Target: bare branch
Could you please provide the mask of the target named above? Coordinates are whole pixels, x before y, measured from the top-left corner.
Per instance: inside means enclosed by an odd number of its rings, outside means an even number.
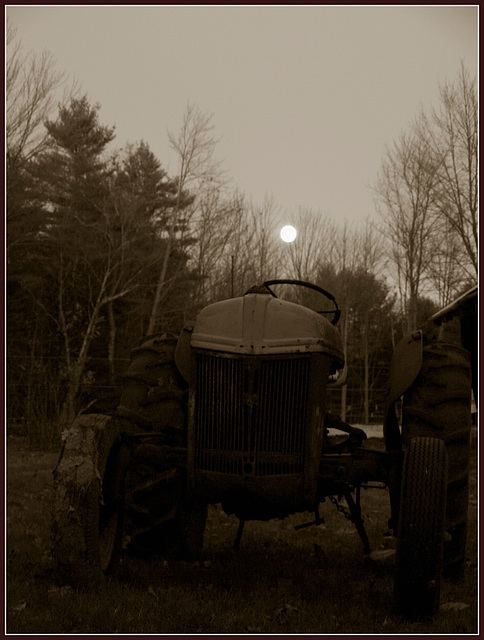
[[[30,159],[44,148],[47,136],[43,124],[54,109],[57,91],[66,83],[66,73],[55,71],[55,61],[50,53],[44,52],[39,56],[22,53],[22,43],[17,40],[16,29],[8,22],[7,29],[6,92],[6,144],[8,161],[11,165]],[[71,94],[76,90],[74,84],[69,93]]]

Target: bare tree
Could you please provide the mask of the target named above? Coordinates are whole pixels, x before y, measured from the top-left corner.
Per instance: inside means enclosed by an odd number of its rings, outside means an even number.
[[[252,286],[277,276],[277,263],[278,257],[276,243],[276,207],[272,198],[266,197],[261,205],[246,201],[242,194],[236,193],[225,205],[218,227],[211,229],[210,245],[219,247],[216,260],[212,261],[213,271],[210,275],[210,287],[205,290],[210,293],[212,298],[231,297],[239,295]]]
[[[431,113],[433,128],[431,139],[436,155],[440,157],[439,178],[436,188],[436,203],[440,216],[447,221],[453,231],[460,240],[466,252],[471,276],[477,281],[478,265],[478,105],[476,79],[471,79],[463,64],[458,79],[454,84],[446,83],[440,87],[440,109]]]
[[[438,298],[439,308],[449,304],[462,290],[466,283],[471,283],[473,279],[472,271],[469,267],[469,262],[467,254],[460,237],[446,217],[440,217],[436,224],[436,231],[430,242],[429,253],[433,256],[428,268],[428,278]]]
[[[396,270],[396,277],[401,297],[405,304],[408,331],[416,328],[418,299],[422,292],[425,276],[433,257],[430,250],[435,218],[435,188],[438,178],[438,165],[427,140],[420,135],[418,126],[414,126],[409,133],[403,133],[393,147],[387,149],[377,181],[376,191],[379,199],[378,203],[382,221],[381,227],[390,247],[389,256]]]
[[[240,224],[245,205],[242,197],[238,194],[227,197],[218,190],[209,190],[200,196],[197,211],[192,222],[193,235],[197,239],[191,250],[192,256],[192,262],[197,278],[194,296],[194,306],[198,307],[221,295],[220,290],[221,284],[228,282],[228,274],[230,272],[231,292],[234,288],[234,266],[235,258],[234,247],[241,232]]]
[[[380,269],[384,260],[384,249],[381,236],[375,224],[367,217],[363,222],[361,226],[356,229],[355,242],[355,246],[358,262],[358,266],[368,273],[377,273]]]
[[[250,218],[248,214],[248,206],[244,197],[240,193],[230,215],[230,239],[227,245],[225,254],[220,265],[218,281],[214,281],[214,290],[216,297],[233,297],[243,293],[250,278],[251,268],[251,248],[254,230],[250,223]]]
[[[185,112],[181,129],[177,136],[170,132],[168,136],[171,148],[175,152],[178,162],[176,200],[171,212],[168,227],[165,231],[165,251],[161,265],[150,316],[148,327],[148,334],[153,333],[156,329],[158,313],[163,297],[167,292],[167,275],[170,256],[175,244],[177,233],[185,231],[188,226],[188,220],[194,213],[198,201],[197,196],[199,191],[205,193],[209,190],[221,188],[223,181],[223,174],[220,168],[220,164],[214,159],[214,153],[217,142],[213,135],[212,115],[203,113],[195,106],[188,104]],[[187,209],[189,191],[194,194],[191,209]]]
[[[101,311],[112,302],[125,296],[134,288],[130,283],[125,281],[119,271],[118,266],[120,255],[124,250],[123,246],[117,247],[113,252],[110,241],[109,231],[105,231],[104,236],[106,251],[106,260],[98,265],[93,263],[88,256],[81,254],[74,257],[72,253],[67,256],[60,242],[57,269],[57,276],[58,288],[57,297],[58,307],[55,319],[63,339],[67,379],[67,390],[66,397],[61,418],[63,423],[70,423],[76,415],[76,403],[85,370],[90,348],[101,320]],[[82,327],[80,349],[74,349],[72,345],[74,336],[78,339],[78,330],[73,320],[68,318],[66,311],[68,294],[68,282],[78,268],[87,270],[87,280],[89,295],[86,307],[86,321]]]
[[[44,148],[48,134],[43,125],[56,105],[57,92],[66,83],[66,74],[55,70],[55,61],[50,53],[44,52],[38,57],[31,54],[23,54],[22,43],[18,40],[15,27],[7,20],[6,43],[7,47],[6,72],[6,139],[7,161],[10,168],[30,159]],[[72,86],[70,93],[72,95],[74,91]]]
[[[252,276],[253,282],[249,284],[258,284],[264,281],[278,276],[277,272],[279,264],[279,252],[280,244],[277,235],[277,227],[276,220],[278,209],[272,196],[266,195],[261,205],[251,203],[249,209],[249,227],[251,231],[250,240],[247,244],[250,252],[248,258],[253,270]]]
[[[334,252],[337,245],[337,229],[332,219],[328,216],[319,211],[313,211],[309,209],[299,209],[296,215],[292,217],[292,222],[298,233],[296,240],[287,247],[287,254],[283,257],[284,265],[288,272],[286,277],[291,277],[301,280],[313,280],[320,265],[329,261]]]
[[[390,257],[394,267],[408,330],[414,329],[416,323],[418,298],[424,293],[438,295],[440,305],[448,303],[456,294],[477,281],[478,265],[478,117],[476,80],[470,78],[463,65],[456,83],[446,83],[440,87],[440,106],[429,113],[421,110],[408,133],[402,135],[384,157],[376,189],[382,221],[382,230],[387,238]]]

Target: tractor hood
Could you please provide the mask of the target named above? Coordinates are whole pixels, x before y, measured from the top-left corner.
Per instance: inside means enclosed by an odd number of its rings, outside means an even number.
[[[243,296],[215,303],[204,308],[198,316],[193,328],[190,343],[191,347],[241,354],[262,355],[316,352],[322,352],[335,358],[338,368],[345,363],[340,335],[334,325],[323,316],[303,306],[263,293],[249,293]]]

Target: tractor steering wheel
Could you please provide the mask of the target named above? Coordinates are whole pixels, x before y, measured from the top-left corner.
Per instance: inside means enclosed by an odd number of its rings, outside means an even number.
[[[287,279],[276,279],[263,282],[263,286],[275,297],[277,297],[269,287],[273,285],[286,284],[290,284],[305,287],[313,290],[321,294],[331,301],[336,309],[327,311],[317,311],[321,314],[334,314],[330,321],[335,326],[340,318],[341,312],[333,295],[320,287],[311,283],[299,280]]]

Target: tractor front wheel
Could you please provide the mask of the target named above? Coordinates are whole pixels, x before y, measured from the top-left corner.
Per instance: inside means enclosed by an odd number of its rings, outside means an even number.
[[[404,450],[409,440],[417,436],[439,438],[445,442],[449,461],[447,488],[446,530],[449,535],[444,550],[444,572],[448,575],[460,576],[465,565],[469,494],[471,414],[471,374],[469,353],[458,345],[440,340],[436,340],[424,348],[422,366],[419,376],[404,397],[403,408],[402,433]]]
[[[398,612],[408,617],[417,618],[432,615],[438,610],[440,597],[440,584],[442,575],[447,486],[447,453],[445,444],[442,439],[426,437],[417,437],[410,440],[403,462],[398,531],[396,572],[394,588],[395,604]]]

